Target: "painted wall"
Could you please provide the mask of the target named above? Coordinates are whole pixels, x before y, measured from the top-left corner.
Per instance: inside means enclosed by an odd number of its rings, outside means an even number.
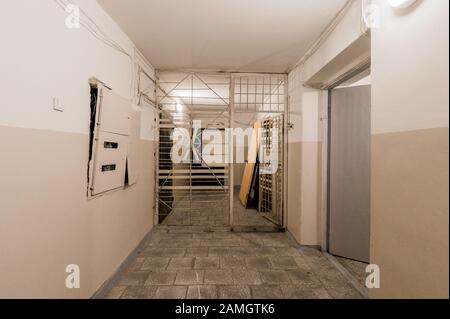
[[[86,197],[89,132],[89,77],[96,77],[110,86],[118,94],[131,100],[133,96],[135,46],[95,1],[87,0],[74,1],[115,41],[132,56],[127,56],[100,41],[85,29],[67,29],[65,25],[66,13],[55,1],[16,0],[0,2],[0,11],[6,13],[0,21],[0,36],[2,40],[0,92],[0,141],[1,157],[0,174],[2,182],[0,188],[0,298],[86,298],[91,296],[111,275],[151,228],[153,224],[154,186],[154,157],[153,112],[149,106],[142,107],[139,180],[136,185],[90,200]],[[79,264],[81,272],[81,289],[67,289],[65,285],[65,269],[68,264]],[[53,97],[59,98],[65,111],[59,112],[52,110]],[[150,65],[146,72],[153,72]]]
[[[320,245],[319,233],[320,221],[319,211],[320,155],[321,148],[320,129],[320,116],[323,93],[318,90],[303,87],[304,76],[301,68],[296,68],[289,75],[290,117],[289,121],[295,126],[289,131],[288,172],[288,229],[301,245]]]
[[[447,0],[419,1],[409,10],[395,13],[384,0],[376,2],[380,9],[381,27],[372,31],[372,179],[371,262],[379,265],[381,270],[381,289],[371,290],[372,297],[383,298],[448,298],[449,285],[448,206],[448,120],[449,116],[448,83],[449,76],[448,69],[449,4]]]
[[[323,127],[328,125],[326,121],[327,106],[327,92],[306,87],[305,83],[322,70],[362,35],[361,20],[361,1],[353,1],[334,29],[311,56],[293,69],[289,74],[289,109],[290,117],[289,122],[295,126],[289,132],[289,155],[288,169],[289,173],[288,186],[288,229],[300,244],[305,245],[320,246],[322,242],[322,221],[323,207],[322,202],[325,195],[322,191],[323,184],[322,179],[322,155]]]

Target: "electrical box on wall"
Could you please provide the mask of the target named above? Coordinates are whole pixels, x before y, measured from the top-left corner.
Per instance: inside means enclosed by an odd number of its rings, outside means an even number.
[[[127,165],[127,158],[129,143],[129,139],[131,124],[131,102],[121,97],[101,83],[91,84],[91,87],[95,85],[90,92],[93,97],[91,103],[91,121],[95,121],[91,126],[91,153],[89,165],[89,191],[91,196],[98,195],[119,188],[124,187]]]

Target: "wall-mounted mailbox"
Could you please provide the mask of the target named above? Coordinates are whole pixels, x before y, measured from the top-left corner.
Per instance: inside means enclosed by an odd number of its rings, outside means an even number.
[[[127,163],[131,117],[131,102],[119,96],[100,83],[96,83],[96,87],[95,124],[93,127],[92,157],[89,165],[89,190],[91,196],[99,195],[108,191],[123,187],[125,184],[125,178]]]
[[[98,139],[94,144],[95,150],[94,155],[93,172],[91,188],[91,195],[97,195],[110,190],[122,187],[124,186],[125,178],[127,153],[128,149],[128,136],[99,131]],[[117,145],[117,148],[106,147],[104,146]]]
[[[98,100],[99,104],[98,113],[97,124],[102,132],[108,132],[128,136],[130,132],[131,104],[131,102],[119,96],[105,87],[100,87]]]

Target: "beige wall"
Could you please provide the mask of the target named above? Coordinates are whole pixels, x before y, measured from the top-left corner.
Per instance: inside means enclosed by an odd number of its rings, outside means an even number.
[[[0,90],[0,223],[0,298],[89,298],[108,279],[152,227],[154,204],[154,110],[149,106],[136,107],[141,110],[140,170],[137,184],[123,190],[118,190],[90,200],[87,197],[87,175],[90,114],[90,97],[88,78],[96,77],[112,87],[114,92],[132,101],[134,97],[135,63],[139,63],[149,74],[153,74],[153,68],[136,54],[134,45],[107,14],[92,0],[76,1],[106,34],[131,55],[126,55],[101,42],[84,28],[68,30],[65,26],[66,13],[53,1],[0,1],[0,11],[9,13],[0,20],[0,36],[2,43]],[[79,264],[81,272],[81,289],[67,289],[65,285],[67,264]],[[65,111],[59,112],[52,110],[53,97],[59,98]]]
[[[288,168],[288,210],[287,223],[288,229],[300,244],[316,246],[321,244],[320,199],[321,146],[322,147],[320,132],[321,125],[320,116],[322,111],[323,99],[327,94],[318,90],[303,87],[304,76],[302,67],[298,67],[289,74],[290,117],[289,121],[295,126],[289,131]]]
[[[137,184],[124,190],[119,190],[94,199],[88,200],[86,195],[88,147],[88,135],[0,126],[0,147],[2,151],[2,164],[0,168],[2,179],[0,190],[1,197],[0,232],[1,253],[0,258],[0,298],[80,298],[90,297],[111,275],[151,228],[153,223],[153,211],[154,177],[152,167],[148,165],[153,160],[154,142],[142,140],[140,146],[140,176]],[[69,264],[79,264],[81,272],[81,289],[65,289],[65,267]]]
[[[372,31],[372,153],[371,262],[379,265],[381,270],[381,288],[370,291],[372,298],[448,298],[449,281],[448,212],[448,76],[448,1],[444,0],[420,1],[406,12],[394,12],[385,1],[376,1],[381,9],[381,27]]]

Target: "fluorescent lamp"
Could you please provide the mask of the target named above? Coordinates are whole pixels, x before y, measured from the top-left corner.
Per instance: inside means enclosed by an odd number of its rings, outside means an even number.
[[[395,9],[405,9],[412,5],[417,0],[389,0],[389,4]]]

